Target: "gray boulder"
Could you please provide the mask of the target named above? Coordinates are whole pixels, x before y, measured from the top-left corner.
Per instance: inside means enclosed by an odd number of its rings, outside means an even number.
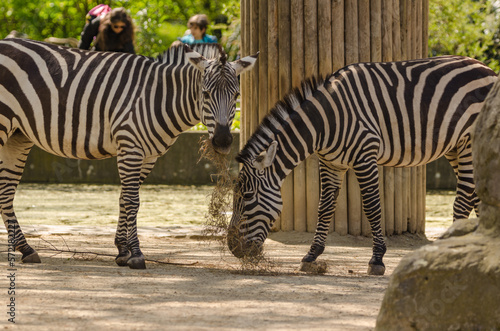
[[[490,93],[476,122],[476,128],[473,143],[473,158],[476,188],[481,201],[479,223],[473,220],[457,222],[443,235],[443,239],[421,248],[403,258],[391,277],[377,320],[376,330],[500,330],[500,81],[498,81]]]

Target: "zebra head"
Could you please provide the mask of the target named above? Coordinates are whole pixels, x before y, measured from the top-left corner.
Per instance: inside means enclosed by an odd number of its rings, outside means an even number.
[[[236,107],[236,101],[239,95],[239,88],[238,75],[252,68],[257,60],[258,53],[233,62],[227,62],[227,56],[219,44],[219,55],[213,59],[208,59],[196,52],[192,50],[186,44],[185,52],[188,59],[192,64],[202,72],[202,77],[201,88],[199,92],[199,108],[201,111],[201,121],[207,128],[212,145],[215,151],[222,154],[229,154],[233,139],[230,129],[234,118]]]
[[[282,208],[282,199],[280,189],[282,181],[278,176],[272,164],[275,158],[277,149],[277,142],[273,141],[265,151],[256,156],[251,156],[250,153],[246,154],[242,151],[236,159],[244,165],[239,174],[238,181],[234,190],[233,203],[233,215],[229,227],[227,240],[229,248],[234,255],[239,258],[246,256],[254,256],[260,253],[264,242],[269,232],[275,221],[280,215]]]

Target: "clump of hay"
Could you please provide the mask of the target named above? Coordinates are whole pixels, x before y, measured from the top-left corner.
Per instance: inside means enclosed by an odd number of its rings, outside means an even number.
[[[245,274],[258,275],[278,275],[282,273],[282,269],[280,265],[277,261],[272,259],[265,255],[265,253],[261,251],[257,255],[253,256],[246,256],[240,259],[241,267],[241,273]]]
[[[205,158],[212,162],[216,168],[217,172],[213,175],[216,179],[216,184],[210,195],[208,206],[208,211],[205,216],[206,220],[202,233],[208,238],[215,238],[220,241],[221,245],[225,246],[226,242],[228,225],[230,221],[229,216],[231,211],[233,192],[236,179],[230,172],[230,163],[227,157],[215,151],[211,143],[210,139],[200,139],[200,146],[201,158]]]
[[[207,239],[214,239],[218,241],[220,245],[221,253],[225,253],[227,245],[229,225],[233,199],[234,189],[238,178],[230,173],[230,161],[226,156],[216,152],[213,147],[209,139],[200,139],[200,151],[201,155],[200,159],[205,158],[212,162],[215,166],[217,171],[215,175],[213,175],[216,179],[216,184],[209,198],[208,211],[205,217],[206,219],[202,233]],[[267,258],[261,250],[253,256],[247,256],[240,259],[241,265],[241,272],[255,274],[277,274],[277,263]],[[238,234],[231,233],[232,240],[243,240],[243,238],[238,238]],[[242,211],[233,211],[237,213]]]

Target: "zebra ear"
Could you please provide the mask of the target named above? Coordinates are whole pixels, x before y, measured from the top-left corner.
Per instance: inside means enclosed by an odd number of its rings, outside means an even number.
[[[267,150],[262,152],[256,159],[254,162],[254,166],[259,170],[263,170],[268,167],[272,164],[275,158],[277,150],[277,141],[273,141],[270,145]]]
[[[203,56],[196,52],[191,49],[188,45],[184,44],[184,46],[185,54],[189,62],[198,69],[203,72],[208,65],[208,62]]]
[[[243,58],[239,60],[234,61],[230,63],[233,68],[235,69],[236,73],[237,76],[241,74],[241,73],[251,69],[254,65],[258,57],[259,53],[258,51],[255,55],[248,56]]]

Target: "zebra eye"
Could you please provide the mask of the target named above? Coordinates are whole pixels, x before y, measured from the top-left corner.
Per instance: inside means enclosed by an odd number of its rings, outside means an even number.
[[[210,94],[209,90],[204,90],[202,91],[204,98],[208,99],[210,98]]]
[[[252,200],[253,196],[254,196],[254,192],[250,191],[251,192],[245,192],[243,195],[243,200],[247,201]]]

